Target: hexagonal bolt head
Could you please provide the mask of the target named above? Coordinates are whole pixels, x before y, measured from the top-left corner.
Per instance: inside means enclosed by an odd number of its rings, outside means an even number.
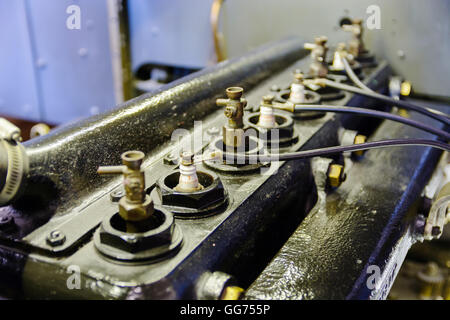
[[[65,235],[60,231],[58,230],[54,230],[48,235],[46,240],[49,245],[53,247],[59,246],[63,244],[65,244],[64,243],[66,239]]]
[[[234,147],[240,147],[244,145],[245,141],[245,131],[242,129],[237,129],[229,128],[225,125],[222,130],[223,130],[222,135],[223,139],[223,143],[227,146]]]
[[[346,176],[344,172],[344,166],[337,164],[331,164],[329,167],[327,175],[328,177],[328,182],[330,186],[335,188],[339,187],[346,178]]]
[[[128,201],[127,197],[122,197],[119,202],[119,213],[122,218],[127,221],[140,221],[144,220],[148,218],[153,214],[154,210],[152,199],[146,194],[144,202],[140,203],[135,203]]]
[[[161,201],[164,206],[181,207],[201,210],[206,209],[220,202],[223,202],[226,198],[226,192],[222,183],[217,175],[198,171],[197,174],[201,183],[204,184],[204,188],[201,190],[189,193],[182,192],[178,192],[166,185],[165,181],[167,177],[159,179],[157,183],[157,188]],[[205,178],[211,180],[205,183]]]
[[[354,140],[354,144],[361,144],[366,142],[367,141],[367,137],[363,135],[361,135],[357,134]],[[363,155],[365,151],[363,150],[359,150],[361,151],[356,151],[355,150],[354,155],[358,156],[362,156]]]

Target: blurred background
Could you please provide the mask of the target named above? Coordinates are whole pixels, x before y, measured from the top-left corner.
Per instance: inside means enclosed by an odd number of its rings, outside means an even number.
[[[299,35],[306,41],[311,41],[318,35],[328,35],[330,45],[349,40],[351,35],[341,30],[340,23],[345,18],[367,18],[371,15],[367,10],[369,6],[376,5],[380,7],[381,29],[365,30],[364,38],[367,47],[379,57],[387,59],[397,73],[413,83],[414,92],[441,97],[450,97],[449,65],[446,58],[450,57],[450,0],[398,0],[394,1],[358,0],[329,1],[305,0],[244,0],[169,0],[0,0],[0,39],[2,46],[0,53],[0,115],[27,123],[44,122],[53,126],[100,113],[115,107],[119,103],[145,92],[150,92],[159,86],[225,59],[236,57],[262,44],[291,35]]]

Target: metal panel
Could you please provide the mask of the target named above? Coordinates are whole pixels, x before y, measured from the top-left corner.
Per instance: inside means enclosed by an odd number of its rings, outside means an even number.
[[[24,0],[11,1],[5,0],[0,0],[0,21],[2,21],[2,26],[0,29],[0,41],[2,44],[2,50],[0,50],[0,68],[1,72],[0,81],[0,114],[15,117],[34,120],[39,120],[40,116],[37,90],[34,72],[34,64]]]
[[[182,0],[162,1],[136,0],[129,0],[130,28],[133,70],[145,63],[151,63],[194,68],[200,68],[215,62],[215,58],[212,39],[212,33],[209,18],[212,0],[194,0],[186,1]]]
[[[115,105],[112,68],[111,61],[109,39],[107,5],[105,0],[99,1],[80,0],[76,2],[68,0],[55,1],[51,0],[41,0],[39,1],[28,1],[31,18],[32,34],[36,48],[36,59],[38,63],[38,79],[42,92],[42,101],[45,121],[54,123],[67,122],[79,117],[86,117],[93,113],[98,113]],[[66,21],[69,16],[66,12],[67,7],[75,3],[81,7],[81,30],[69,30],[66,26]]]
[[[338,23],[342,17],[368,18],[367,8],[372,5],[379,5],[381,15],[381,30],[366,30],[365,39],[368,47],[381,58],[385,58],[399,74],[413,82],[416,91],[432,94],[450,96],[450,66],[445,59],[450,55],[450,3],[446,0],[425,1],[417,0],[344,0],[340,1],[294,0],[248,0],[244,1],[228,0],[223,2],[220,24],[228,57],[236,57],[264,43],[292,35],[311,40],[317,35],[327,35],[332,44],[348,40],[351,35],[340,30]],[[147,62],[196,68],[206,66],[215,60],[209,14],[212,0],[202,0],[188,1],[130,0],[131,36],[134,69]]]
[[[86,0],[71,1],[67,0],[42,0],[38,1],[22,0],[14,1],[0,0],[0,16],[3,23],[0,33],[0,39],[5,45],[6,50],[1,50],[0,56],[2,75],[0,79],[0,113],[31,120],[53,123],[61,123],[88,116],[107,110],[118,103],[115,98],[109,31],[109,25],[114,22],[109,20],[107,0],[90,1]],[[78,5],[81,10],[81,29],[69,30],[65,24],[70,15],[66,11],[70,5]]]
[[[301,1],[285,0],[274,1],[266,0],[253,0],[241,1],[229,0],[224,3],[222,11],[223,31],[229,57],[239,56],[244,52],[262,43],[288,35],[298,35],[305,39],[313,40],[314,35],[327,35],[333,44],[348,40],[350,36],[337,26],[342,17],[357,17],[366,18],[370,16],[366,11],[371,4],[380,6],[381,29],[365,30],[366,45],[381,58],[386,58],[395,71],[412,82],[415,90],[420,92],[438,95],[450,96],[450,66],[446,58],[450,56],[450,2],[443,0],[428,1],[412,0],[361,0],[325,1],[305,0]]]

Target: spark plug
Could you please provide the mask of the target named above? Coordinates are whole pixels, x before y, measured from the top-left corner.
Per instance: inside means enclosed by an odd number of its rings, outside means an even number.
[[[198,191],[203,189],[203,186],[199,183],[197,174],[197,170],[194,161],[194,157],[193,153],[189,152],[182,152],[179,170],[180,170],[179,183],[174,189],[175,191],[182,192],[193,192]]]
[[[262,103],[260,107],[260,114],[258,124],[258,126],[265,128],[275,128],[276,124],[274,112],[272,103],[274,99],[274,96],[270,95],[268,95],[263,97],[263,99]]]
[[[293,83],[292,82],[291,89],[289,99],[289,101],[295,104],[300,103],[304,103],[305,101],[305,87],[303,83],[304,76],[302,73],[298,72],[294,75],[295,79]]]

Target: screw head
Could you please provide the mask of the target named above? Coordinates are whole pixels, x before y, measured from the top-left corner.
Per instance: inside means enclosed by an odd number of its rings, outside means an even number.
[[[61,231],[57,230],[53,230],[47,237],[47,243],[51,246],[53,247],[62,245],[65,242],[66,238],[64,234]]]
[[[168,165],[176,165],[178,162],[178,158],[179,157],[175,156],[172,152],[168,154],[163,158],[163,162]]]
[[[110,198],[112,202],[118,202],[125,194],[124,190],[120,189],[119,189],[112,191],[110,194]]]

